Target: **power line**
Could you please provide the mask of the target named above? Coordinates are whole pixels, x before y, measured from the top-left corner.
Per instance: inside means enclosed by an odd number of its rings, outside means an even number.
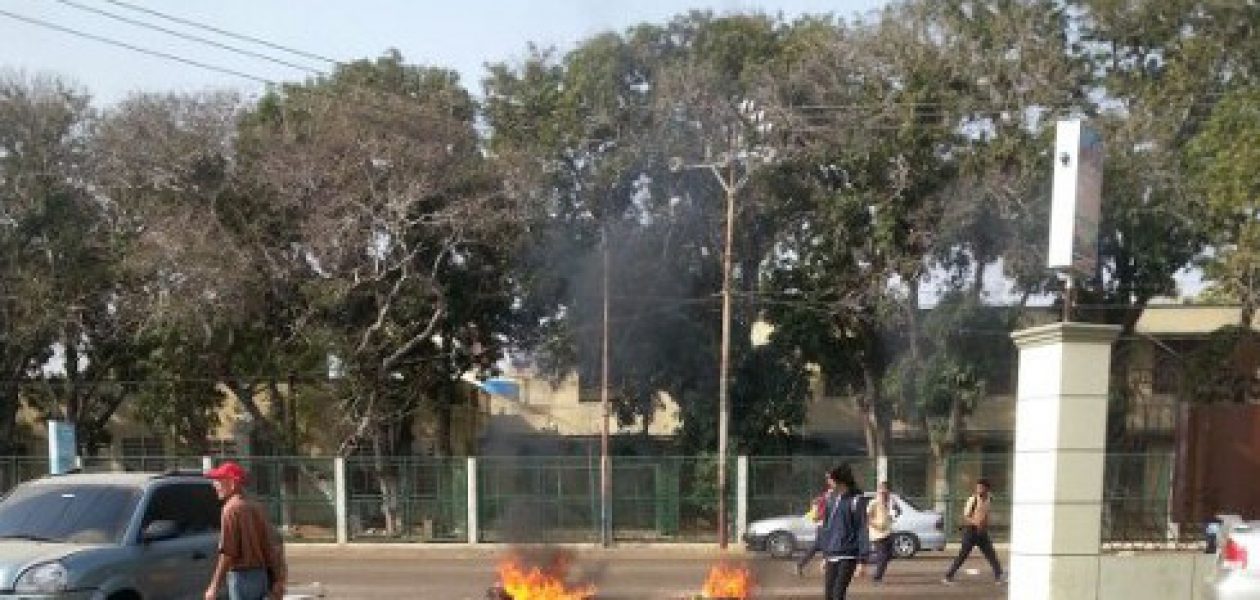
[[[148,55],[174,61],[212,71],[247,79],[268,85],[277,85],[274,81],[261,77],[229,68],[214,65],[156,50],[149,49],[60,25],[43,20],[14,13],[0,9],[0,15],[15,20],[122,48]]]
[[[263,54],[225,44],[199,36],[188,34],[152,24],[122,16],[117,14],[81,4],[72,0],[55,0],[58,2],[71,7],[101,15],[105,17],[136,26],[158,31],[173,36],[205,44],[242,55],[267,61],[322,76],[323,71]]]
[[[112,4],[132,10],[141,12],[187,26],[193,27],[212,32],[242,41],[246,41],[307,58],[321,61],[334,65],[341,65],[340,61],[328,57],[278,44],[259,38],[233,32],[188,19],[177,17],[169,14],[132,4],[119,0],[104,0]]]

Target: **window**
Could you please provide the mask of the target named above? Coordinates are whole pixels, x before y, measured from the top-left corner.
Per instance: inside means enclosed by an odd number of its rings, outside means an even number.
[[[141,491],[135,487],[107,485],[44,484],[21,485],[0,503],[0,539],[11,538],[71,543],[119,543],[134,512]]]
[[[221,506],[212,486],[208,483],[181,483],[164,485],[154,490],[150,497],[142,525],[142,529],[154,521],[167,520],[177,522],[180,536],[195,535],[219,530]]]

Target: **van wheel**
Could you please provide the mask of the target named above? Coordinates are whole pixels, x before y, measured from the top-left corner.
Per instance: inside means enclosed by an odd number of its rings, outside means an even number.
[[[790,558],[796,549],[794,536],[790,533],[785,531],[776,531],[767,538],[767,547],[772,557],[781,559]]]
[[[892,554],[894,558],[912,558],[919,550],[919,541],[915,535],[908,533],[898,533],[893,535],[891,542],[892,550]]]

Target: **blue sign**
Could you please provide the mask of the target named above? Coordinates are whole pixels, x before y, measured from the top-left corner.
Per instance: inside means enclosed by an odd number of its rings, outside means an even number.
[[[76,467],[76,448],[75,429],[73,423],[64,421],[48,420],[49,472],[53,475],[58,475],[68,473]]]

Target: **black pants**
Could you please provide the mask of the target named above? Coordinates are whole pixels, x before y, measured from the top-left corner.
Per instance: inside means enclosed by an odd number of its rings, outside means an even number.
[[[963,530],[962,545],[958,555],[945,575],[946,579],[952,579],[957,571],[968,557],[973,548],[979,547],[993,570],[995,579],[1002,579],[1002,569],[994,550],[992,542],[987,531],[980,531],[973,527],[965,527]]]
[[[892,557],[892,535],[879,540],[872,541],[872,559],[874,567],[873,581],[882,581],[889,562]]]
[[[824,579],[825,583],[824,595],[826,600],[845,600],[848,588],[852,582],[858,563],[856,559],[842,559],[837,561],[827,560]]]

